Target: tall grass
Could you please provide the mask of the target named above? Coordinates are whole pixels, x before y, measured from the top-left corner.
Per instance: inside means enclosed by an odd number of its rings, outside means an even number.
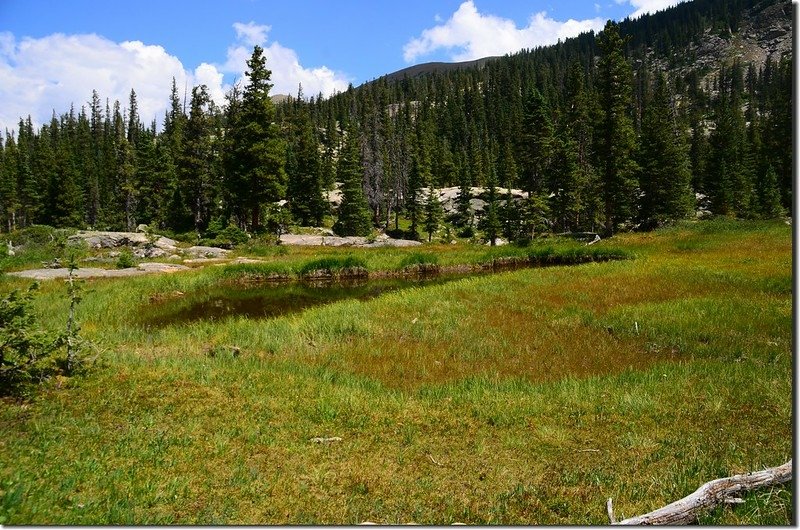
[[[206,290],[244,274],[285,266],[298,275],[303,265],[329,256],[328,271],[345,268],[344,251],[301,249],[255,267],[211,267],[183,274],[90,281],[78,315],[84,333],[101,347],[105,364],[86,377],[51,382],[35,401],[0,405],[0,520],[6,524],[352,524],[362,522],[444,524],[606,524],[605,500],[612,496],[618,517],[646,512],[684,496],[708,480],[782,463],[792,455],[792,350],[791,229],[783,224],[727,222],[716,225],[688,224],[652,234],[628,234],[586,248],[616,248],[637,259],[517,270],[395,292],[367,301],[342,301],[271,321],[240,318],[149,329],[137,324],[137,312],[153,295]],[[430,248],[350,251],[369,270],[399,270],[407,256],[435,251],[439,265],[487,263],[505,257],[553,256],[539,247]],[[750,494],[745,503],[704,514],[701,522],[719,524],[789,524],[793,500],[790,486]],[[61,282],[44,282],[35,307],[47,325],[61,324],[66,306]],[[241,355],[208,355],[215,346],[240,347]],[[313,443],[314,437],[341,437],[340,442]],[[19,283],[4,279],[2,289]]]

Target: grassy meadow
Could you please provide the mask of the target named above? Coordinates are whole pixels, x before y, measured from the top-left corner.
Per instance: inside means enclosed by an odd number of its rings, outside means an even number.
[[[612,497],[618,519],[647,512],[685,496],[710,479],[782,464],[792,456],[792,233],[784,222],[704,221],[648,233],[623,234],[589,247],[557,242],[525,248],[433,244],[411,249],[265,248],[250,254],[266,261],[256,265],[209,266],[182,273],[87,281],[78,313],[83,335],[94,343],[97,362],[86,375],[47,382],[32,399],[0,401],[0,524],[354,524],[359,522],[441,524],[606,524],[606,499]],[[552,266],[473,276],[446,283],[396,291],[365,301],[345,300],[267,321],[242,317],[158,327],[142,324],[142,316],[163,300],[276,273],[301,274],[315,262],[363,267],[373,275],[425,262],[446,266],[485,264],[502,257],[562,256],[544,261]],[[701,524],[789,524],[794,521],[791,485],[753,492],[742,503],[701,515]],[[69,303],[63,281],[43,282],[34,307],[44,325],[63,327]],[[580,255],[632,258],[557,266]],[[31,283],[3,275],[2,292]],[[342,440],[315,444],[316,437]]]

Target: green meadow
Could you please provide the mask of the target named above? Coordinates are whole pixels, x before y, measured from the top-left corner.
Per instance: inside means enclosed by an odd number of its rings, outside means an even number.
[[[259,248],[239,252],[264,260],[262,264],[208,265],[188,272],[87,281],[77,315],[94,361],[84,375],[48,381],[27,399],[4,398],[0,405],[0,524],[354,524],[364,521],[392,524],[607,524],[606,499],[612,498],[618,519],[646,513],[689,494],[708,480],[782,464],[792,456],[792,232],[784,222],[719,221],[690,222],[656,232],[623,234],[591,246],[553,240],[523,248],[433,244],[410,249]],[[146,318],[182,297],[250,284],[263,290],[270,276],[299,277],[316,270],[364,270],[371,276],[394,274],[420,265],[487,270],[515,260],[546,266],[470,275],[439,284],[411,286],[366,299],[343,299],[271,319],[237,316],[153,325]],[[792,484],[752,492],[742,504],[722,507],[699,517],[704,524],[790,524],[793,520]],[[33,307],[43,327],[63,328],[70,303],[63,280],[42,282]],[[3,274],[0,287],[4,293],[31,284]],[[339,438],[318,444],[314,438]]]

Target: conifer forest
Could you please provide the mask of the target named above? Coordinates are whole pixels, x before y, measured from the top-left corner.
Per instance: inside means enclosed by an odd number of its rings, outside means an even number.
[[[702,212],[742,218],[773,218],[792,213],[792,56],[770,56],[762,65],[738,59],[701,66],[690,46],[709,34],[734,39],[741,18],[758,3],[754,0],[696,0],[655,15],[616,23],[609,21],[600,34],[587,33],[552,46],[526,50],[475,65],[412,76],[388,75],[327,98],[299,93],[276,103],[271,99],[271,73],[259,46],[253,49],[245,79],[231,89],[222,108],[212,101],[205,86],[179,87],[173,79],[169,108],[161,123],[140,121],[135,89],[127,102],[109,101],[96,91],[38,127],[23,117],[15,131],[6,131],[0,150],[0,225],[5,232],[36,224],[104,230],[133,230],[140,224],[177,233],[206,234],[230,225],[252,232],[274,229],[287,222],[317,227],[331,211],[326,195],[338,182],[343,196],[334,229],[339,235],[365,235],[374,228],[398,231],[400,216],[411,222],[402,235],[415,239],[435,228],[442,214],[428,188],[461,187],[459,212],[449,220],[466,234],[478,229],[515,240],[540,232],[596,231],[608,235],[624,230],[650,229]],[[469,214],[470,187],[486,187],[491,203],[479,220]],[[528,198],[521,203],[508,200],[494,188],[521,188]]]

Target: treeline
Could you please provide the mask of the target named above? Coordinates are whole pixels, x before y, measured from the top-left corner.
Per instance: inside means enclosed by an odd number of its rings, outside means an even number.
[[[433,234],[442,220],[441,204],[425,188],[459,186],[458,213],[449,220],[466,235],[478,228],[489,237],[527,238],[539,231],[614,231],[660,226],[704,208],[713,214],[746,217],[774,217],[786,214],[791,205],[792,165],[792,57],[771,58],[760,68],[738,62],[723,64],[714,72],[671,69],[684,48],[707,31],[734,33],[753,3],[742,0],[695,0],[650,17],[608,24],[598,36],[590,33],[554,46],[525,51],[471,68],[389,82],[383,78],[326,99],[299,95],[275,107],[270,98],[270,73],[258,46],[249,61],[246,84],[234,86],[222,108],[214,104],[204,86],[195,87],[185,102],[173,82],[170,104],[160,132],[155,122],[144,127],[139,118],[135,91],[126,105],[103,103],[95,91],[87,108],[73,109],[35,130],[29,117],[0,144],[0,221],[5,231],[33,224],[131,230],[141,223],[178,233],[193,231],[209,236],[229,225],[252,231],[279,230],[290,222],[317,226],[331,213],[324,193],[340,181],[343,198],[334,229],[341,234],[365,234],[374,227],[399,230],[401,216],[411,222],[406,235]],[[486,186],[486,207],[478,220],[469,208],[471,186]],[[520,202],[498,194],[497,186],[526,190],[529,199]]]

